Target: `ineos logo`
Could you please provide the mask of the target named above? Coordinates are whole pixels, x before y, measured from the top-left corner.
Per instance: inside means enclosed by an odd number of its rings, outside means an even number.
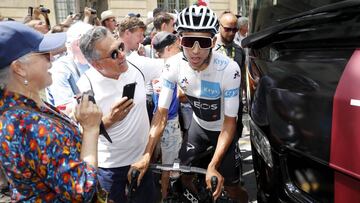
[[[194,101],[194,107],[199,108],[197,109],[208,110],[214,110],[218,109],[218,105],[216,104],[212,104],[210,105],[206,103],[202,103],[199,101]]]

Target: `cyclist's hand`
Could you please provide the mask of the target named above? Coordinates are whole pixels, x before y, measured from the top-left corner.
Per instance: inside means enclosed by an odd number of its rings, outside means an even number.
[[[207,188],[210,189],[211,189],[211,177],[216,176],[218,180],[218,183],[216,189],[213,193],[213,196],[215,200],[221,195],[222,187],[223,187],[224,179],[222,175],[214,168],[212,167],[208,167],[206,175],[206,180]]]
[[[133,164],[131,166],[128,173],[128,181],[131,182],[131,174],[132,170],[137,169],[140,173],[137,182],[137,186],[139,186],[142,178],[143,178],[144,175],[149,166],[150,162],[150,157],[146,156],[148,155],[143,155],[140,160]]]

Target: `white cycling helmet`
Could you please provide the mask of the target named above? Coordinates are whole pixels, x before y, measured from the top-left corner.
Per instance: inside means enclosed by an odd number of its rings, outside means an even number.
[[[216,14],[209,8],[205,6],[191,5],[193,6],[188,7],[184,9],[178,14],[177,18],[176,27],[176,31],[180,33],[184,31],[203,31],[207,32],[208,31],[215,35],[218,31],[219,24],[218,21]]]

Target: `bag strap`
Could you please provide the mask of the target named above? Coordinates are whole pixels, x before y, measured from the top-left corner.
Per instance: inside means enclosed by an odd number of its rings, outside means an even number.
[[[145,80],[146,82],[145,77],[142,71],[135,65],[128,60],[127,61],[127,62],[136,68],[141,74],[144,80],[145,83]]]

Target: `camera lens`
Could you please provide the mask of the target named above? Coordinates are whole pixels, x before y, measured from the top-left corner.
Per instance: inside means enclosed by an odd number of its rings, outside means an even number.
[[[50,9],[49,9],[42,7],[40,8],[41,12],[46,13],[50,14],[48,13],[50,13]]]

